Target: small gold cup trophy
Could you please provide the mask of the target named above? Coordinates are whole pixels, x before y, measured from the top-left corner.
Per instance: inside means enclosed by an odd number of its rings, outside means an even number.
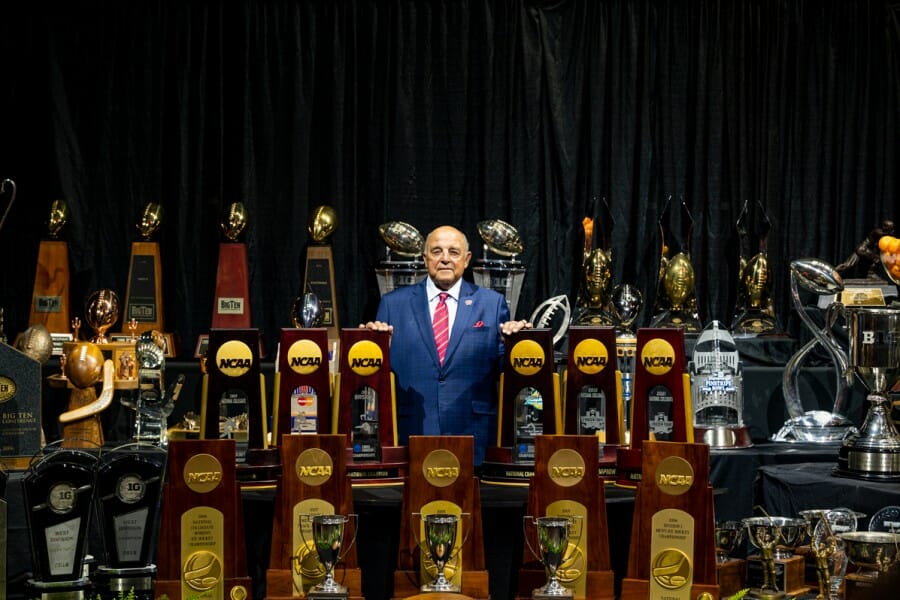
[[[414,525],[413,530],[417,543],[423,552],[424,558],[428,560],[433,564],[436,575],[434,581],[421,585],[421,591],[428,593],[440,592],[447,593],[457,593],[461,592],[461,587],[446,577],[446,573],[449,563],[458,557],[459,553],[465,544],[472,527],[468,527],[462,541],[458,541],[463,516],[472,519],[469,513],[454,514],[450,513],[434,513],[430,514],[412,513],[412,518],[419,518],[421,522],[423,538],[421,542],[416,532],[420,529]]]
[[[318,515],[301,515],[300,531],[304,541],[308,547],[311,541],[319,560],[326,571],[324,580],[310,589],[306,597],[312,600],[340,600],[349,598],[349,591],[347,587],[336,582],[334,578],[334,568],[344,557],[354,544],[358,518],[356,514],[345,515],[322,514]],[[353,518],[354,523],[354,535],[349,544],[345,545],[344,540],[345,524]],[[303,525],[304,520],[311,522],[312,540],[306,540]]]
[[[573,559],[573,553],[577,552],[581,534],[581,527],[574,542],[570,541],[570,529],[581,524],[577,516],[547,516],[535,518],[527,514],[523,518],[524,538],[530,551],[544,566],[548,576],[548,582],[542,587],[535,589],[532,595],[533,600],[550,600],[562,598],[573,598],[575,593],[560,582],[559,571],[565,564]],[[535,528],[537,536],[537,552],[528,531],[529,524]]]

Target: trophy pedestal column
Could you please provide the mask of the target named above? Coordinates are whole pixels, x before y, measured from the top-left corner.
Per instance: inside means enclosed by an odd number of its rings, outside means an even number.
[[[92,584],[88,578],[82,578],[77,580],[56,582],[42,582],[31,580],[27,580],[25,588],[25,597],[28,599],[42,600],[54,598],[63,598],[66,600],[84,600],[88,598],[88,594]]]
[[[154,582],[156,575],[156,565],[150,565],[146,567],[134,568],[115,568],[99,567],[93,576],[94,590],[97,596],[103,600],[114,600],[122,593],[133,592],[135,600],[154,600]]]
[[[747,426],[734,426],[702,427],[694,426],[694,439],[709,445],[712,448],[745,448],[753,446],[753,444]]]

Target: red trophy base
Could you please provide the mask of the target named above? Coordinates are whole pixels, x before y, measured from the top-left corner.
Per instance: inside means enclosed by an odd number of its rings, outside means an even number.
[[[408,473],[409,463],[408,446],[381,446],[381,461],[375,462],[353,462],[353,448],[346,448],[346,472],[353,485],[402,485],[404,479]]]
[[[629,488],[635,488],[641,483],[642,471],[642,454],[640,449],[628,448],[619,448],[617,455],[617,475],[615,481],[616,485]]]

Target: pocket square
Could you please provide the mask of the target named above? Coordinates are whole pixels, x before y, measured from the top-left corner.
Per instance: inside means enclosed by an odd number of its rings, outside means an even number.
[[[473,326],[473,328],[480,328],[484,327],[484,323],[482,320],[478,320]]]

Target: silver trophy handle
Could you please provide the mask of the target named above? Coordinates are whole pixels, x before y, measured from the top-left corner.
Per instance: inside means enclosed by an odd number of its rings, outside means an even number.
[[[3,226],[16,197],[16,184],[10,179],[4,179],[0,184],[0,194],[5,193],[8,184],[11,188],[11,193],[6,207],[3,212],[2,217],[0,217],[0,231],[2,231]]]

